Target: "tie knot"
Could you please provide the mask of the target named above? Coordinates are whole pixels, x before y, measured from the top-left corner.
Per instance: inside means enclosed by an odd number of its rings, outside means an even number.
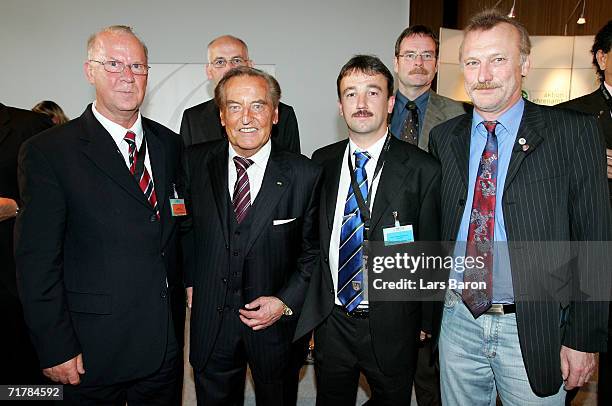
[[[495,134],[495,130],[496,126],[498,123],[497,121],[483,121],[483,124],[489,134]]]
[[[408,101],[408,103],[406,105],[406,109],[410,110],[414,110],[417,109],[417,106],[415,102],[413,101]]]
[[[356,151],[355,153],[354,151],[355,159],[355,163],[356,169],[363,169],[371,157],[369,153],[366,151]]]
[[[130,145],[135,145],[136,135],[134,132],[130,131],[128,131],[124,137],[124,141],[125,141]]]
[[[246,171],[254,162],[253,160],[246,158],[241,157],[236,155],[233,159],[236,166],[237,170],[242,170]]]

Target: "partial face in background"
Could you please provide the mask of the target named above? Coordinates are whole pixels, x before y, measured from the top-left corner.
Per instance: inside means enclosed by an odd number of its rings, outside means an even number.
[[[97,37],[90,59],[102,62],[115,61],[125,64],[123,72],[117,73],[107,72],[102,64],[91,61],[85,62],[84,67],[88,81],[94,85],[96,90],[96,107],[99,112],[112,121],[129,128],[136,119],[138,110],[144,99],[148,75],[134,75],[129,65],[136,64],[147,64],[147,58],[143,47],[137,38],[128,33],[102,32]]]
[[[392,112],[394,101],[394,97],[388,94],[386,77],[381,74],[370,75],[359,71],[354,71],[341,79],[340,86],[340,96],[339,105],[340,115],[343,116],[347,124],[350,136],[369,136],[377,134],[382,134],[386,131],[388,114]]]
[[[596,58],[600,69],[604,71],[605,82],[610,86],[612,86],[612,49],[608,53],[604,53],[601,49],[597,51]]]
[[[465,82],[465,88],[477,111],[488,119],[496,118],[516,103],[521,96],[522,77],[527,75],[530,64],[529,57],[525,56],[522,60],[519,50],[520,44],[520,35],[517,29],[508,23],[500,23],[489,30],[469,32],[464,38],[461,59]]]
[[[213,81],[216,86],[223,77],[227,71],[238,66],[252,66],[248,56],[248,51],[240,42],[230,37],[220,37],[211,44],[208,49],[208,62],[206,69],[208,79]],[[224,60],[225,66],[221,66]]]
[[[273,124],[278,123],[278,109],[274,107],[266,79],[244,75],[231,78],[225,85],[225,105],[220,108],[221,123],[225,128],[229,141],[237,153],[244,157],[250,157],[260,150],[270,138]]]
[[[437,63],[436,46],[434,40],[430,37],[425,35],[415,34],[407,37],[402,40],[400,46],[399,55],[394,58],[394,69],[400,83],[400,87],[409,88],[420,88],[429,89],[437,71]]]

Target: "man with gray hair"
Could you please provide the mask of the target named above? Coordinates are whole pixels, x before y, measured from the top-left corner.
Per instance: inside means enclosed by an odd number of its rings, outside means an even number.
[[[180,133],[186,146],[197,144],[213,140],[228,138],[219,118],[219,106],[212,99],[189,108],[184,111],[180,129]],[[248,47],[244,41],[231,35],[223,35],[214,39],[208,44],[207,51],[208,62],[206,66],[206,76],[216,86],[227,72],[233,68],[242,66],[253,67],[253,62],[249,58]],[[279,114],[278,122],[272,126],[272,141],[282,149],[298,153],[300,152],[300,144],[297,119],[292,107],[281,102],[278,106]]]
[[[468,247],[460,254],[483,259],[483,268],[454,275],[469,287],[447,291],[439,343],[443,405],[491,405],[498,394],[504,405],[564,405],[565,389],[583,386],[595,369],[594,353],[606,349],[607,304],[600,302],[586,302],[573,298],[567,301],[544,292],[534,300],[525,299],[523,293],[529,289],[534,276],[525,274],[523,269],[532,269],[535,274],[546,273],[523,251],[509,250],[509,256],[500,255],[506,242],[525,241],[609,241],[612,231],[607,189],[605,148],[597,133],[596,120],[588,116],[552,107],[536,105],[522,98],[521,85],[530,68],[530,36],[520,23],[495,11],[485,11],[473,17],[465,30],[460,56],[466,90],[474,106],[474,111],[451,120],[432,130],[429,150],[442,164],[442,240],[463,242]],[[583,275],[575,275],[583,283],[594,283]],[[602,290],[608,282],[606,275],[600,275]]]
[[[96,404],[169,405],[175,400],[180,362],[177,335],[182,333],[184,321],[184,289],[178,269],[177,208],[173,204],[180,177],[182,143],[178,135],[159,124],[141,116],[139,110],[145,95],[148,71],[147,49],[129,26],[110,26],[93,35],[89,40],[84,70],[87,79],[95,88],[95,100],[80,117],[32,138],[23,145],[19,159],[19,180],[22,202],[15,229],[15,250],[18,286],[26,321],[44,373],[50,379],[64,385],[64,401],[70,404]]]
[[[238,67],[226,73],[215,89],[215,99],[220,109],[220,118],[228,138],[192,146],[186,154],[186,200],[192,223],[185,237],[184,249],[186,282],[191,312],[190,361],[193,367],[198,404],[213,405],[239,405],[243,403],[246,366],[251,366],[257,405],[296,405],[299,372],[305,356],[308,337],[291,343],[311,275],[318,259],[318,244],[316,230],[320,168],[304,156],[284,150],[271,142],[272,126],[278,121],[280,92],[279,84],[271,75],[250,67]]]

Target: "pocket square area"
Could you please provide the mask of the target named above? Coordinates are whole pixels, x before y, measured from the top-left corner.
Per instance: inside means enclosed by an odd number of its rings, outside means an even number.
[[[273,226],[275,226],[289,223],[295,220],[296,220],[296,218],[292,218],[290,219],[283,219],[273,220]]]

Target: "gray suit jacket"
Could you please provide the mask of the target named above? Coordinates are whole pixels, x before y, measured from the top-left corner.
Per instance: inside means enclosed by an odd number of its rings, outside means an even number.
[[[418,146],[423,150],[428,151],[428,147],[431,129],[439,124],[458,116],[468,112],[467,103],[464,103],[439,95],[431,89],[430,91],[429,100],[423,123],[423,127],[419,139]]]

